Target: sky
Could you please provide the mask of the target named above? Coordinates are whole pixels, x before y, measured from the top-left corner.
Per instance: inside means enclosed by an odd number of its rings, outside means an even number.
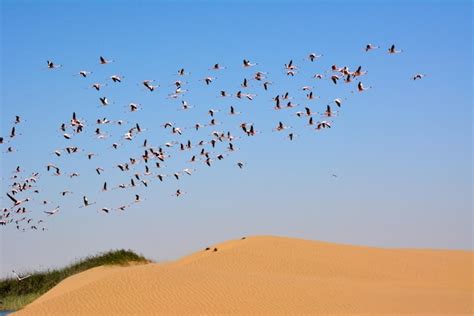
[[[12,269],[23,271],[58,267],[85,256],[110,249],[129,248],[159,262],[173,260],[217,242],[253,235],[275,235],[379,247],[414,248],[472,249],[472,3],[468,1],[273,1],[1,1],[1,82],[0,135],[10,142],[0,146],[2,188],[1,207],[11,208],[7,195],[14,169],[20,164],[23,177],[39,171],[38,194],[27,192],[29,217],[45,220],[46,231],[18,231],[13,224],[0,227],[0,276],[9,276]],[[212,157],[223,152],[226,156],[209,167],[200,161],[193,165],[186,162],[192,154],[171,148],[163,170],[153,169],[155,176],[146,177],[150,186],[100,192],[104,180],[112,187],[129,181],[134,172],[144,172],[143,161],[129,174],[122,173],[114,166],[142,153],[144,139],[156,147],[170,141],[210,139],[212,130],[230,131],[237,136],[234,153],[225,151],[226,142],[210,149]],[[344,100],[337,117],[331,118],[333,128],[318,131],[293,114],[307,106],[320,112],[336,97]],[[359,79],[370,89],[361,93],[352,93],[357,83],[334,85],[328,78],[332,64],[353,69],[360,65],[369,73]],[[209,122],[208,109],[216,109],[219,125],[196,132],[189,127],[178,137],[160,126],[169,120],[182,128]],[[70,119],[73,111],[86,122],[85,132],[64,140],[59,126]],[[244,78],[251,78],[256,71],[264,71],[272,84],[267,92],[253,79],[248,90],[239,86]],[[296,108],[274,111],[272,98],[289,90]],[[100,141],[93,136],[96,118],[127,121],[124,125],[99,126],[109,137]],[[169,174],[185,168],[196,169],[192,176],[182,175],[179,181],[167,176],[163,183],[156,180],[157,172]],[[122,212],[114,210],[108,214],[98,211],[103,207],[113,208],[132,201],[136,192],[145,200]],[[176,79],[183,79],[188,92],[178,99],[167,98]],[[257,94],[253,100],[217,97],[220,89],[234,94],[239,90]],[[127,143],[121,136],[138,121],[144,131]],[[84,152],[56,157],[53,150],[76,144]],[[247,138],[238,127],[241,122],[254,123],[259,134]],[[299,69],[294,77],[286,76],[283,65],[292,59]],[[58,178],[45,170],[48,163],[60,165],[64,174]],[[150,94],[140,83],[152,78],[160,87]],[[309,85],[319,98],[308,102],[301,87]],[[18,137],[8,139],[16,114],[25,121],[16,125]],[[292,128],[283,132],[271,131],[280,120]],[[141,109],[133,114],[126,110],[129,102],[140,103]],[[94,81],[108,84],[99,93],[89,87]],[[231,104],[243,114],[233,117],[225,114]],[[60,213],[46,218],[43,211],[60,206]],[[305,58],[312,52],[324,55],[312,64]],[[404,52],[390,56],[386,49],[393,44]],[[96,204],[80,209],[83,194]],[[115,73],[125,77],[117,85],[107,78]],[[259,64],[247,70],[242,67],[243,58]],[[62,65],[59,69],[47,70],[46,59]],[[106,95],[112,104],[101,108],[98,98]],[[99,55],[115,61],[109,65],[98,65]],[[194,107],[185,111],[178,111],[182,99]],[[94,72],[87,79],[76,75],[81,69]],[[363,49],[368,42],[381,47],[367,53]],[[201,79],[209,75],[217,78],[207,87]],[[227,68],[218,71],[208,70],[216,62]],[[181,78],[176,75],[181,67],[191,74]],[[415,73],[427,74],[422,80],[412,81]],[[89,161],[85,156],[88,151],[99,154]],[[326,75],[322,80],[311,78],[316,72]],[[186,193],[179,197],[171,196],[178,188]],[[110,148],[113,141],[122,144],[117,151]],[[95,174],[95,167],[105,168],[104,175]],[[292,142],[286,138],[289,131],[297,135]],[[72,190],[69,196],[61,197],[59,191]],[[68,178],[71,172],[80,172],[80,177]],[[245,162],[241,170],[235,165],[238,161]],[[18,151],[5,153],[9,145]]]

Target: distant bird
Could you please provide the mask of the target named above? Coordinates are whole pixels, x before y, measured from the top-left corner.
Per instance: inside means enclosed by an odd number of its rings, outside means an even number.
[[[269,85],[272,85],[270,84],[272,83],[267,81],[263,83],[264,90],[268,90]]]
[[[122,80],[122,77],[118,75],[113,75],[109,77],[111,78],[110,79],[114,82],[119,82],[119,84]]]
[[[90,74],[92,74],[92,72],[83,70],[78,73],[78,74],[83,77],[85,78]]]
[[[30,274],[22,276],[21,276],[18,274],[13,270],[12,271],[13,275],[14,274],[18,281],[21,281],[27,278],[31,277],[31,275]]]
[[[31,199],[27,198],[23,200],[18,200],[13,197],[13,196],[8,193],[6,193],[6,194],[10,200],[14,203],[14,206],[18,206],[22,204],[23,203],[30,201],[30,200]]]
[[[388,50],[389,54],[395,54],[403,52],[403,50],[396,50],[394,43]]]
[[[58,212],[59,212],[60,207],[58,205],[57,207],[50,211],[45,211],[43,212],[49,216],[54,215]]]
[[[125,211],[125,209],[129,206],[127,205],[122,205],[118,207],[117,210],[124,211]]]
[[[311,53],[308,55],[308,59],[312,62],[317,59],[323,56],[324,55],[319,54],[321,55],[317,55],[316,53]]]
[[[178,75],[181,76],[187,75],[191,73],[186,73],[184,69],[185,68],[180,68],[182,69],[178,70]]]
[[[341,99],[337,98],[332,101],[339,107],[343,104],[342,103]]]
[[[411,78],[414,80],[418,80],[423,78],[427,75],[425,74],[416,74]]]
[[[47,64],[48,69],[53,69],[62,67],[62,65],[56,64],[53,62],[49,60],[48,59]]]
[[[100,97],[99,99],[100,101],[103,106],[107,106],[109,103],[107,98],[105,97]]]
[[[10,133],[10,138],[14,138],[16,135],[16,128],[13,126]]]
[[[327,121],[320,121],[322,122],[318,122],[317,125],[316,129],[318,130],[326,128],[331,128],[331,123]]]
[[[218,70],[225,69],[225,67],[223,67],[217,63],[213,65],[210,69],[211,70]]]
[[[209,85],[211,83],[213,83],[211,82],[217,78],[213,77],[206,77],[202,80],[207,84],[205,85]]]
[[[277,131],[282,131],[289,128],[290,127],[286,126],[280,121],[275,129]]]
[[[365,48],[365,52],[367,52],[371,50],[379,48],[378,46],[373,45],[369,43],[370,44],[367,44]]]
[[[100,90],[103,85],[104,84],[97,83],[95,83],[90,86],[98,91]]]
[[[151,92],[155,90],[155,89],[159,87],[159,85],[151,85],[151,82],[154,82],[154,80],[145,80],[141,83]]]
[[[241,113],[234,110],[236,109],[232,106],[230,106],[230,109],[229,114],[232,115],[237,115]]]
[[[362,82],[359,82],[358,85],[358,92],[362,92],[367,90],[371,88],[373,87],[367,87],[367,88],[363,86]]]
[[[108,64],[114,62],[114,60],[108,60],[102,56],[99,57],[100,64]]]
[[[90,203],[85,195],[84,197],[83,195],[83,205],[79,207],[87,207],[91,205],[96,204],[96,202]]]
[[[257,63],[251,63],[249,60],[245,59],[243,61],[243,66],[246,67],[251,67],[257,65]]]
[[[327,105],[326,110],[323,114],[323,116],[329,117],[333,117],[334,116],[334,112],[331,109],[330,105]]]

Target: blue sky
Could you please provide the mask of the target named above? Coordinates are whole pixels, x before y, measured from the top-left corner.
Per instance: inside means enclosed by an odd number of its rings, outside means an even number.
[[[1,145],[2,192],[7,192],[11,171],[20,164],[26,173],[41,171],[40,193],[31,204],[31,215],[38,219],[46,208],[37,203],[44,198],[61,207],[60,213],[47,219],[45,232],[17,232],[13,224],[0,229],[2,276],[12,269],[34,269],[61,265],[81,256],[113,248],[131,248],[157,261],[171,260],[216,242],[248,235],[272,234],[344,243],[391,247],[415,247],[472,249],[472,4],[468,1],[345,2],[241,1],[220,2],[100,1],[2,1],[1,135],[7,137],[16,114],[26,121],[16,127],[21,135],[14,139],[15,153],[5,153],[8,144]],[[243,138],[234,142],[238,150],[210,168],[199,162],[196,172],[177,181],[168,177],[163,183],[153,181],[148,188],[100,193],[103,180],[113,185],[130,180],[113,166],[141,153],[143,138],[157,146],[175,138],[159,126],[169,120],[182,127],[208,122],[208,109],[218,109],[216,130],[229,130]],[[323,111],[328,101],[347,97],[331,130],[316,132],[293,114],[308,104],[314,111]],[[353,95],[354,84],[334,86],[328,79],[317,81],[310,76],[327,71],[333,63],[353,69],[360,65],[369,73],[361,79],[371,90]],[[103,127],[111,136],[105,140],[96,140],[92,135],[98,117],[138,122],[147,130],[115,152],[108,147],[126,131],[126,127]],[[267,93],[255,80],[247,91],[258,94],[254,101],[217,98],[219,89],[235,93],[244,77],[249,78],[256,71],[266,71],[273,84]],[[188,72],[185,100],[195,106],[187,112],[177,111],[181,100],[166,99],[178,69],[184,67]],[[87,121],[86,133],[68,141],[62,138],[58,125],[69,120],[73,111]],[[97,159],[89,162],[83,155],[56,157],[51,152],[71,144],[99,153]],[[271,97],[289,90],[300,107],[274,112]],[[123,213],[97,213],[99,207],[114,207],[132,200],[135,191],[147,199]],[[58,163],[66,172],[79,171],[80,178],[55,177],[45,172],[47,163]],[[166,163],[165,174],[185,168],[189,153],[181,156],[173,151],[174,158]],[[244,137],[237,127],[242,122],[253,122],[262,133],[252,138]],[[291,143],[284,134],[271,131],[281,119],[298,137]],[[301,68],[295,77],[284,76],[283,65],[291,59]],[[178,140],[210,138],[211,127],[197,135],[188,129]],[[155,79],[161,87],[151,94],[139,85],[143,79]],[[300,87],[310,84],[320,99],[308,103]],[[143,110],[127,114],[125,106],[131,102],[142,104]],[[92,82],[109,82],[100,94],[88,87]],[[224,114],[232,103],[243,114],[234,118]],[[310,51],[325,55],[315,63],[304,60]],[[100,109],[98,98],[105,95],[115,104]],[[84,194],[97,205],[78,209]],[[49,72],[45,60],[53,60],[64,67]],[[107,78],[114,73],[125,77],[121,84],[113,84]],[[393,43],[404,52],[391,56],[385,51]],[[97,65],[100,54],[116,61],[110,65]],[[210,74],[218,78],[208,87],[199,80]],[[73,75],[82,69],[94,71],[90,79]],[[246,70],[241,65],[243,57],[259,64]],[[217,62],[228,68],[215,73],[207,69]],[[381,48],[365,54],[366,43],[380,44]],[[187,193],[179,198],[170,196],[178,187]],[[66,199],[59,196],[59,192],[68,189],[75,193]],[[415,73],[428,74],[421,81],[410,80]],[[107,170],[103,176],[96,176],[94,169],[100,166]],[[246,163],[242,171],[234,165],[238,160]],[[2,194],[2,208],[11,204]],[[213,154],[225,151],[221,145]]]

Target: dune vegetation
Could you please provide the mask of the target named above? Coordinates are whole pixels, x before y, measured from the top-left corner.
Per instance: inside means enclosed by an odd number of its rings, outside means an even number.
[[[150,261],[144,257],[130,250],[125,250],[113,250],[84,258],[77,261],[63,268],[44,271],[35,271],[22,274],[30,274],[31,276],[20,281],[16,278],[9,278],[0,280],[0,310],[17,310],[28,304],[52,288],[67,277],[84,271],[96,267],[108,265],[126,265],[140,263],[148,263]]]

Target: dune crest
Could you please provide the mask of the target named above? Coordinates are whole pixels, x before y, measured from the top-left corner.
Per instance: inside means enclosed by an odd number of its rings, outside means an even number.
[[[14,315],[120,315],[195,314],[256,314],[260,315],[336,313],[367,313],[474,314],[472,299],[474,294],[473,251],[463,251],[403,249],[389,249],[353,246],[288,238],[265,236],[256,236],[215,245],[174,262],[163,264],[149,264],[124,267],[102,267],[89,270],[66,279],[41,297]]]

